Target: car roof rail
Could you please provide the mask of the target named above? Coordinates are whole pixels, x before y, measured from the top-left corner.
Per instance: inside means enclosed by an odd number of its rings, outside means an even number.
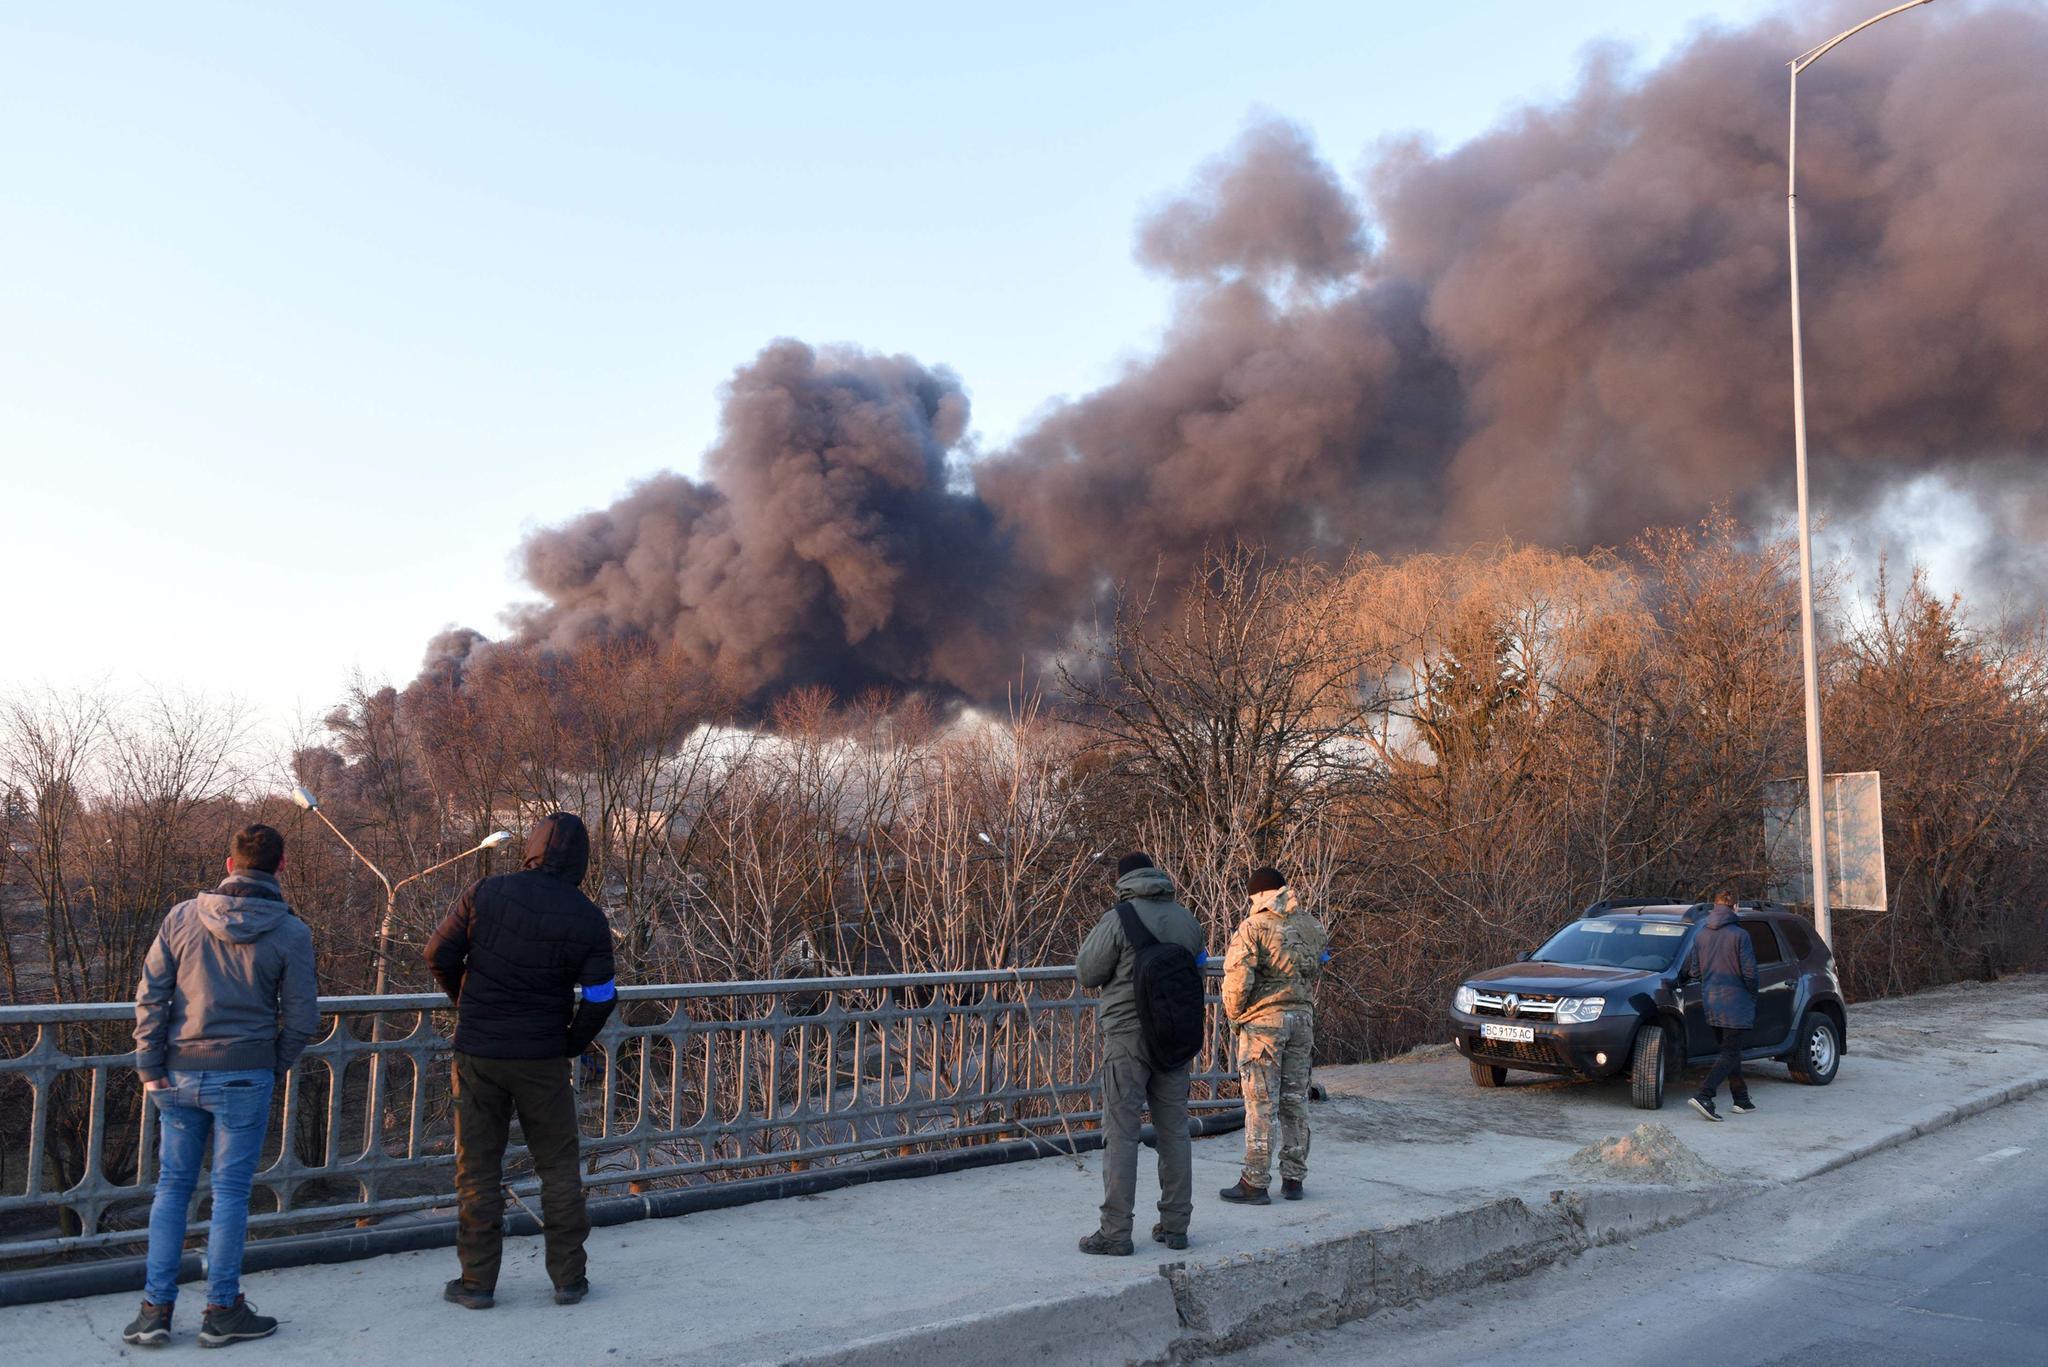
[[[1734,905],[1737,913],[1760,913],[1793,914],[1790,908],[1780,902],[1761,900],[1741,900]],[[1701,900],[1686,908],[1685,918],[1689,923],[1702,919],[1713,910],[1713,903]]]
[[[1667,906],[1683,903],[1681,898],[1632,897],[1606,899],[1590,904],[1581,915],[1590,918],[1649,906]]]

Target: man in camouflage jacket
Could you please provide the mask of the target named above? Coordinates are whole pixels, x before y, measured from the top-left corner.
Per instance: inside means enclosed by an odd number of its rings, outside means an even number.
[[[1282,1193],[1286,1199],[1302,1199],[1310,1137],[1307,1107],[1313,1052],[1314,995],[1326,958],[1327,933],[1319,921],[1296,903],[1279,870],[1269,867],[1256,870],[1250,880],[1251,911],[1230,940],[1225,962],[1221,1002],[1234,1031],[1245,1109],[1246,1157],[1240,1181],[1220,1193],[1225,1202],[1268,1205],[1274,1131],[1278,1123]]]

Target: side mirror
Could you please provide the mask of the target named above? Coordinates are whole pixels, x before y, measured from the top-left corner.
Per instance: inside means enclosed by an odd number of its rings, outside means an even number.
[[[1525,950],[1518,952],[1515,956],[1516,962],[1526,962],[1532,960],[1532,952]]]

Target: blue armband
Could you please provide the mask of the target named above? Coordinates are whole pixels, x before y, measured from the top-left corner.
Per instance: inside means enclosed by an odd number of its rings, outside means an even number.
[[[1330,962],[1333,956],[1331,951],[1327,948],[1321,953],[1319,962],[1323,964]]]
[[[1195,961],[1198,968],[1205,966],[1210,957],[1206,948],[1197,952]]]
[[[602,983],[583,986],[582,997],[585,1002],[601,1003],[611,1001],[616,995],[615,979],[609,979]]]

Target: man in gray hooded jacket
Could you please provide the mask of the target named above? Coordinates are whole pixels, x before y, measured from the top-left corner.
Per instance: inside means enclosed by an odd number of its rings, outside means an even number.
[[[1125,936],[1119,913],[1112,907],[1085,939],[1077,956],[1077,979],[1082,988],[1099,989],[1098,1033],[1101,1038],[1105,1192],[1099,1228],[1079,1243],[1085,1254],[1131,1255],[1140,1119],[1149,1107],[1155,1132],[1161,1193],[1153,1238],[1173,1249],[1185,1249],[1192,1206],[1192,1156],[1188,1124],[1189,1064],[1166,1071],[1155,1066],[1146,1049],[1140,1026],[1134,976],[1136,950]],[[1133,852],[1118,863],[1117,897],[1130,903],[1144,929],[1159,941],[1181,944],[1200,961],[1206,957],[1202,927],[1174,898],[1174,883],[1146,854]]]
[[[240,1278],[251,1184],[267,1133],[273,1093],[316,1032],[319,1014],[311,932],[286,903],[278,877],[285,845],[278,831],[259,823],[240,830],[233,839],[224,882],[172,908],[147,953],[136,997],[135,1066],[161,1120],[158,1179],[151,1212],[144,1298],[140,1314],[122,1336],[129,1343],[153,1347],[168,1342],[190,1204],[202,1163],[211,1157],[212,1197],[206,1265],[210,1286],[199,1339],[212,1348],[274,1333],[277,1320],[257,1314],[240,1293]]]

